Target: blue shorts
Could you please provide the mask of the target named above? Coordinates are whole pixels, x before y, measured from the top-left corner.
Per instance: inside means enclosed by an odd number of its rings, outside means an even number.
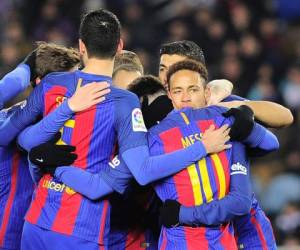
[[[64,250],[72,250],[76,249],[85,250],[97,250],[101,249],[105,250],[108,248],[99,246],[97,243],[89,241],[75,237],[54,232],[46,229],[41,228],[37,226],[27,222],[24,223],[24,224],[21,242],[21,250],[51,250],[55,249]]]

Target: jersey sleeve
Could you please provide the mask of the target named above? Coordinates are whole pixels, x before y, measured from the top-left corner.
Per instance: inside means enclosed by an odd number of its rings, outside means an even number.
[[[279,143],[277,137],[270,131],[261,125],[257,123],[255,123],[254,127],[252,130],[250,135],[242,142],[252,149],[256,150],[252,151],[254,155],[258,155],[260,156],[265,154],[276,150],[279,149]]]
[[[37,166],[30,162],[29,158],[28,160],[29,166],[29,171],[32,179],[35,184],[38,184],[43,175],[43,174],[38,166]]]
[[[114,190],[102,179],[101,174],[97,173],[98,174],[93,174],[89,172],[76,167],[70,166],[64,167],[58,167],[55,172],[55,177],[58,181],[62,182],[73,189],[77,192],[83,195],[92,200],[95,200],[100,198],[113,192]]]
[[[25,128],[30,125],[37,120],[37,118],[41,116],[43,112],[44,101],[43,94],[43,85],[41,82],[33,91],[23,104],[4,121],[0,127],[0,146],[7,146],[11,141],[15,139],[18,134]]]
[[[0,81],[0,109],[2,109],[5,103],[26,89],[30,82],[30,67],[25,64],[21,64],[17,66],[17,68],[5,75]]]
[[[34,147],[46,142],[52,138],[54,134],[56,134],[66,121],[72,117],[73,111],[69,107],[67,101],[64,101],[57,109],[50,113],[36,124],[28,127],[21,132],[18,137],[18,143],[21,147],[27,151],[29,151]]]
[[[206,151],[204,146],[202,142],[199,141],[184,149],[178,150],[171,153],[166,154],[162,154],[150,156],[149,150],[148,146],[141,146],[130,149],[126,151],[121,155],[133,176],[140,185],[146,185],[152,182],[169,176],[178,172],[192,164],[196,161],[206,156]]]
[[[228,194],[220,200],[216,200],[199,206],[191,207],[180,206],[179,222],[183,224],[194,225],[199,225],[203,224],[208,225],[218,225],[231,220],[236,216],[240,216],[250,212],[251,204],[251,194],[252,196],[248,159],[246,155],[245,146],[240,143],[234,143],[232,151],[232,164],[230,170],[230,189]]]
[[[115,112],[116,118],[115,122],[118,139],[119,151],[121,154],[128,149],[143,145],[147,145],[146,134],[147,130],[145,126],[142,113],[140,108],[140,104],[138,98],[133,94],[129,95],[128,94],[128,98],[121,98],[118,100],[116,102]]]

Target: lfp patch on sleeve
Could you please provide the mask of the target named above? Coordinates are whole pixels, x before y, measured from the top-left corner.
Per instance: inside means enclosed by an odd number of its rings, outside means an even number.
[[[147,129],[144,123],[143,116],[141,110],[139,108],[135,108],[132,112],[132,123],[133,131],[138,132],[147,132]]]

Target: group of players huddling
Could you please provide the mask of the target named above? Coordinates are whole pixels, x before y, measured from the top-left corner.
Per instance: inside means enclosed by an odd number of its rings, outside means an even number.
[[[115,14],[103,9],[84,14],[79,29],[79,51],[48,43],[40,43],[16,69],[4,76],[0,83],[0,219],[0,249],[60,249],[111,249],[115,250],[166,249],[194,250],[207,249],[277,249],[270,223],[258,203],[251,189],[249,156],[262,156],[279,148],[277,137],[265,127],[279,128],[292,124],[293,118],[288,109],[272,102],[250,101],[238,96],[231,95],[233,84],[225,80],[216,80],[209,82],[203,52],[199,46],[191,41],[180,41],[163,44],[160,50],[159,77],[143,76],[143,67],[135,53],[123,50],[123,43],[120,37],[120,24]],[[35,88],[26,100],[7,109],[3,109],[4,104],[25,90],[31,84]]]

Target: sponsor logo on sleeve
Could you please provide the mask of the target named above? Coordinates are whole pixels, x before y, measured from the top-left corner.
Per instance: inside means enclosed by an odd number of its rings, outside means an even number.
[[[132,123],[133,131],[138,132],[147,132],[146,126],[145,126],[142,113],[140,109],[139,108],[135,108],[132,112]]]
[[[238,162],[234,164],[231,167],[231,173],[230,175],[240,174],[247,175],[247,168]]]

